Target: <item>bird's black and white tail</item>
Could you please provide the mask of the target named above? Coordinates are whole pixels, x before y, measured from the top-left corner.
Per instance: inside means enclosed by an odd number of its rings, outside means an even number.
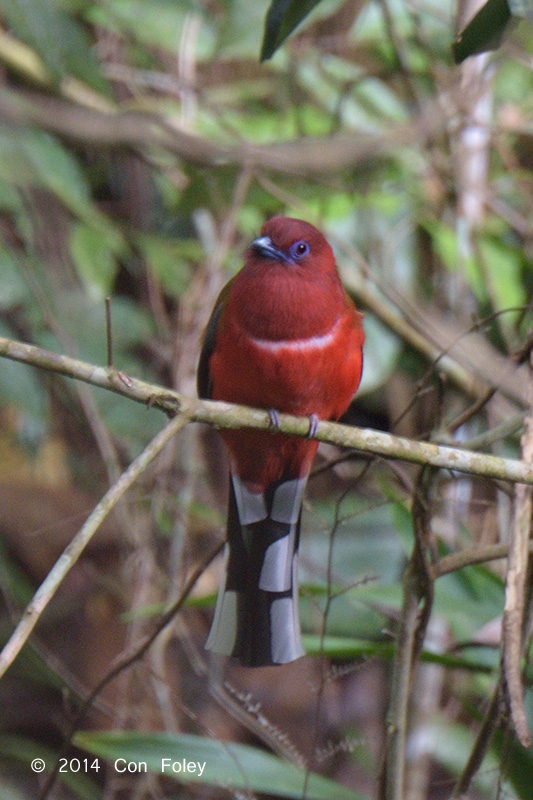
[[[213,623],[206,647],[214,652],[236,657],[244,666],[262,666],[290,662],[305,654],[301,641],[298,608],[297,558],[300,528],[301,506],[307,478],[283,480],[273,484],[263,493],[251,493],[236,475],[231,475],[226,552],[226,569],[219,592]]]

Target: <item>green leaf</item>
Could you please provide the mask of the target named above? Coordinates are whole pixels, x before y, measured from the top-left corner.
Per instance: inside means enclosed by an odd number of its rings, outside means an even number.
[[[427,721],[424,731],[425,740],[432,743],[432,754],[437,763],[441,764],[453,775],[458,775],[463,772],[465,763],[465,756],[473,751],[474,743],[474,732],[459,724],[450,723],[450,719],[444,719],[443,715],[435,715],[431,721]],[[479,792],[483,792],[482,797],[494,797],[494,788],[501,771],[501,765],[494,753],[489,750],[482,763],[482,768],[478,770],[473,779],[473,789],[477,790],[476,798],[480,796]],[[509,798],[504,790],[499,796]],[[472,796],[469,791],[468,796]]]
[[[488,0],[460,33],[452,47],[455,63],[461,63],[469,56],[498,48],[499,47],[512,16],[507,0]]]
[[[392,661],[394,645],[390,643],[376,642],[341,636],[328,636],[322,637],[315,634],[303,634],[302,639],[307,655],[324,656],[337,659],[378,658],[388,661]]]
[[[201,261],[202,253],[199,244],[194,241],[168,237],[158,234],[138,233],[135,237],[135,242],[152,272],[158,276],[165,290],[178,297],[187,287],[190,277],[189,257]]]
[[[364,327],[366,335],[365,352],[365,366],[359,396],[374,391],[385,383],[392,372],[401,352],[401,342],[375,317],[369,316],[364,319]]]
[[[480,249],[485,271],[491,287],[492,298],[497,309],[513,308],[524,306],[527,302],[526,290],[522,280],[523,250],[515,248],[495,237],[483,237],[480,241]],[[503,320],[503,324],[511,324],[513,315],[506,314]]]
[[[456,271],[461,263],[466,282],[480,303],[487,301],[487,288],[477,259],[472,256],[460,259],[456,231],[448,224],[439,220],[426,220],[422,223],[432,238],[433,247],[447,268],[451,271]]]
[[[8,310],[15,306],[24,304],[30,298],[30,294],[20,270],[18,261],[13,251],[0,245],[0,274],[2,278],[0,282],[0,311]]]
[[[102,299],[102,300],[110,294],[118,268],[113,246],[101,231],[83,223],[75,223],[72,228],[70,239],[70,249],[72,258],[77,271],[82,281],[92,297]]]
[[[97,91],[108,93],[107,84],[102,74],[98,63],[91,49],[91,43],[85,29],[71,16],[65,12],[55,0],[3,0],[2,7],[6,20],[18,37],[28,45],[36,50],[47,66],[54,80],[58,83],[66,76],[74,76],[88,84]]]
[[[190,734],[118,732],[79,732],[73,738],[75,745],[94,754],[111,761],[120,769],[128,763],[142,765],[138,771],[149,771],[180,781],[203,783],[217,787],[228,786],[282,797],[300,799],[303,795],[306,773],[294,765],[251,746],[218,741]],[[307,784],[306,795],[307,800],[365,800],[360,794],[327,778],[311,773]]]
[[[378,642],[338,636],[325,636],[322,641],[319,635],[303,635],[303,644],[308,655],[325,656],[330,658],[343,659],[377,658],[391,662],[394,654],[394,645],[389,642]],[[497,667],[497,654],[493,667],[480,659],[460,657],[446,653],[440,653],[424,650],[421,655],[421,662],[437,664],[452,669],[457,669],[486,674],[491,674]]]
[[[457,640],[470,640],[481,627],[501,614],[504,603],[504,589],[502,580],[484,565],[473,565],[443,576],[435,583],[435,611],[447,621]]]
[[[33,168],[36,179],[45,187],[51,191],[74,213],[80,216],[91,216],[93,212],[88,183],[79,163],[72,153],[57,140],[50,135],[37,131],[29,131],[24,138],[23,147],[23,154],[28,160],[31,169]]]
[[[232,57],[255,59],[261,45],[265,15],[266,2],[250,2],[250,0],[232,0],[226,4],[227,12],[221,19],[218,36],[217,49],[219,56],[223,58]]]
[[[533,783],[533,754],[530,749],[524,748],[514,737],[510,736],[504,731],[500,729],[495,732],[492,749],[497,752],[499,756],[505,764],[505,773],[508,780],[512,785],[520,798],[523,800],[530,800],[531,796],[531,787]]]
[[[11,404],[21,412],[31,418],[33,422],[42,420],[47,413],[47,407],[46,396],[39,372],[8,359],[1,359],[0,368],[0,396],[3,404]],[[0,335],[11,339],[15,336],[14,331],[0,320]]]
[[[126,0],[106,0],[106,3],[92,3],[87,15],[93,22],[116,32],[120,35],[131,34],[140,42],[150,47],[163,48],[174,54],[182,31],[187,22],[193,15],[202,19],[202,35],[198,37],[196,55],[201,60],[212,55],[214,37],[211,30],[212,19],[204,13],[201,5],[190,0]]]
[[[10,128],[0,126],[0,180],[15,187],[24,188],[37,186],[43,187],[54,194],[73,214],[95,225],[108,225],[104,217],[91,202],[88,182],[78,161],[69,149],[52,136],[39,130]],[[14,202],[13,194],[10,202]]]
[[[270,59],[274,53],[300,23],[321,0],[273,0],[266,15],[264,34],[260,58],[261,62]]]

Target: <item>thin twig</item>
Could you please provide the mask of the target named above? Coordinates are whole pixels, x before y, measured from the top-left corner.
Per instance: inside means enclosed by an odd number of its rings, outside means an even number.
[[[466,765],[453,791],[450,800],[463,800],[466,796],[472,780],[480,768],[488,749],[492,737],[500,722],[500,716],[499,709],[501,696],[500,685],[499,683],[494,690],[490,702]]]
[[[390,694],[390,703],[387,717],[386,744],[386,760],[379,800],[403,800],[406,730],[412,671],[412,657],[418,624],[418,612],[420,597],[418,589],[418,574],[412,558],[404,574],[403,583],[403,603],[401,611],[401,621],[396,645]]]
[[[430,566],[430,570],[431,574],[434,579],[466,567],[490,561],[506,558],[508,557],[509,547],[507,543],[499,543],[501,544],[488,545],[480,547],[478,546],[467,548],[461,551],[444,556]],[[533,552],[533,540],[528,542],[529,552]]]
[[[428,489],[426,484],[431,478],[423,469],[414,492],[413,509],[413,519],[415,538],[413,551],[403,577],[403,601],[398,636],[395,649],[389,708],[387,715],[386,748],[385,762],[380,791],[380,800],[404,800],[405,773],[409,699],[411,694],[413,673],[421,654],[423,641],[431,611],[433,598],[433,582],[427,558],[429,535],[428,505],[426,501]]]
[[[325,606],[323,611],[319,636],[320,644],[320,652],[324,654],[324,644],[327,631],[328,618],[335,595],[333,591],[333,555],[335,538],[341,523],[340,511],[343,500],[352,487],[344,491],[335,504],[335,515],[333,524],[328,537],[328,546],[326,570],[327,581]],[[302,800],[306,800],[309,785],[309,781],[318,749],[320,730],[320,720],[324,698],[324,693],[327,681],[327,673],[326,660],[321,657],[319,682],[316,692],[316,700],[310,736],[309,761],[307,766],[302,794]]]
[[[481,410],[491,399],[497,391],[495,387],[489,387],[486,391],[479,396],[472,404],[447,425],[447,429],[452,435],[460,427],[465,424]]]
[[[111,369],[113,366],[114,359],[113,350],[113,341],[112,320],[111,297],[106,297],[105,300],[106,326],[107,354],[107,367]]]
[[[462,445],[470,450],[480,450],[488,448],[496,442],[501,441],[518,433],[522,430],[527,412],[523,411],[512,416],[479,435],[467,440]]]

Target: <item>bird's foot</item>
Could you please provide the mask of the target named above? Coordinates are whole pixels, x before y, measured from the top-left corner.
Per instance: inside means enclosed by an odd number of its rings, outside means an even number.
[[[272,409],[268,409],[268,414],[270,423],[270,427],[275,430],[279,430],[280,426],[280,418],[279,413],[276,409],[270,408]]]
[[[311,414],[309,418],[309,430],[306,438],[309,439],[315,438],[316,434],[317,434],[319,422],[319,418],[315,414]]]

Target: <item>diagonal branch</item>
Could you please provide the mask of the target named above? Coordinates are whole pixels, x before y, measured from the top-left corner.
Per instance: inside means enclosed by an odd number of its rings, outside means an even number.
[[[117,481],[106,493],[56,562],[26,608],[18,625],[0,654],[0,679],[17,656],[33,630],[43,612],[67,574],[77,561],[104,519],[117,504],[124,494],[166,444],[189,419],[185,416],[177,416],[162,429],[123,473]]]

